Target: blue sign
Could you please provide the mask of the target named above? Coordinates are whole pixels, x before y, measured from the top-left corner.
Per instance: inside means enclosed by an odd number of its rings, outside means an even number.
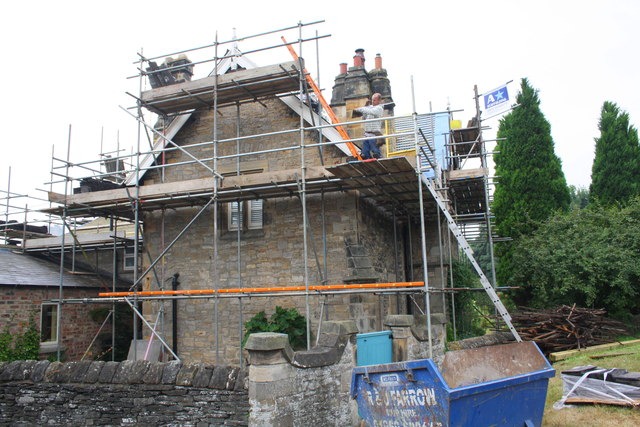
[[[503,111],[509,108],[509,96],[506,84],[503,86],[498,88],[493,91],[488,93],[484,95],[484,106],[487,111],[494,110],[492,111],[498,110]]]

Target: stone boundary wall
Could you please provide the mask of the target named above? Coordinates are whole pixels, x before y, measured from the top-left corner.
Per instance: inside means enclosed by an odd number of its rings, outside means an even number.
[[[109,362],[95,361],[70,362],[66,363],[43,361],[19,361],[15,362],[0,362],[0,425],[113,425],[248,426],[249,406],[246,371],[236,367],[222,367],[199,364],[166,363],[142,361]]]
[[[271,333],[251,334],[245,346],[249,355],[247,368],[208,365],[196,363],[131,361],[117,362],[84,361],[67,363],[40,361],[0,362],[0,425],[146,425],[187,426],[359,426],[360,422],[356,402],[350,398],[351,373],[357,359],[357,328],[354,321],[324,322],[316,347],[308,351],[292,351],[285,334]],[[392,332],[393,362],[428,357],[424,316],[392,315],[385,318],[385,324]],[[444,322],[437,316],[432,316],[432,336],[434,360],[442,359],[443,351]]]
[[[245,346],[249,354],[249,396],[251,411],[249,418],[251,426],[359,426],[358,408],[350,393],[352,370],[356,365],[357,356],[357,329],[354,321],[324,322],[317,347],[309,351],[292,352],[285,334],[271,333],[251,334]],[[391,315],[386,318],[384,323],[392,332],[392,350],[394,362],[429,357],[425,316]],[[445,325],[442,316],[432,316],[432,337],[434,361],[441,361],[444,354]]]

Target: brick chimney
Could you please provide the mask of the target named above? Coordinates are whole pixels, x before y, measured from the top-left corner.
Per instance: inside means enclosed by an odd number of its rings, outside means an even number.
[[[365,62],[364,49],[360,48],[355,50],[355,54],[353,58],[354,60],[354,67],[364,67]]]
[[[375,59],[375,69],[379,70],[382,69],[382,58],[380,53],[377,53]]]

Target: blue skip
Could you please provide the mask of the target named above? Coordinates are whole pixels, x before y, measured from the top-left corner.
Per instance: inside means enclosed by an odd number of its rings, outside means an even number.
[[[357,402],[359,413],[369,426],[378,427],[511,426],[541,426],[549,379],[555,375],[554,370],[534,342],[515,342],[510,344],[446,352],[440,372],[431,359],[427,359],[357,367],[352,370],[351,395]]]

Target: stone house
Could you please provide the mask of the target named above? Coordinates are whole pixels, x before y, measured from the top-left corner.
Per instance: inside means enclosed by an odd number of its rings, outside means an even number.
[[[141,303],[147,325],[156,325],[152,335],[171,345],[180,360],[219,363],[242,363],[244,323],[261,310],[269,316],[277,306],[296,309],[308,318],[311,346],[323,321],[354,320],[360,333],[385,329],[383,319],[390,314],[431,313],[432,345],[440,352],[444,347],[446,317],[444,292],[431,292],[447,283],[450,243],[445,238],[446,222],[441,220],[435,200],[422,195],[420,179],[424,164],[432,164],[428,172],[433,179],[449,178],[448,193],[442,195],[461,212],[481,207],[483,198],[456,191],[458,178],[448,167],[444,156],[436,166],[434,160],[444,151],[450,116],[446,113],[394,118],[391,85],[379,54],[372,70],[366,71],[364,52],[357,49],[352,68],[340,63],[331,98],[332,110],[343,125],[335,127],[303,101],[299,91],[309,93],[303,62],[294,61],[259,67],[233,49],[217,61],[214,70],[207,78],[191,80],[193,65],[185,58],[168,58],[160,68],[152,62],[146,70],[152,89],[140,93],[139,104],[160,118],[154,126],[146,125],[155,136],[153,152],[139,155],[139,168],[124,179],[124,187],[64,196],[51,194],[49,199],[65,205],[69,212],[101,212],[106,216],[136,217],[144,224],[139,271],[134,277],[135,293],[124,296]],[[383,160],[357,161],[353,147],[362,144],[362,124],[352,117],[353,108],[362,107],[375,91],[384,95],[386,138]],[[149,329],[143,330],[144,339],[153,339]],[[415,155],[426,146],[431,154]]]
[[[328,284],[407,282],[414,276],[420,277],[420,261],[410,261],[408,253],[419,253],[419,221],[411,228],[402,216],[407,208],[395,200],[378,202],[343,183],[344,189],[324,188],[317,181],[330,179],[326,169],[344,170],[363,166],[369,169],[365,174],[390,174],[385,168],[398,168],[399,183],[416,180],[409,157],[383,159],[377,164],[347,164],[347,153],[334,144],[318,145],[328,140],[315,129],[299,131],[300,113],[281,98],[271,96],[256,102],[235,103],[220,101],[217,110],[206,108],[196,109],[172,140],[178,148],[165,152],[165,168],[147,172],[142,179],[142,188],[149,185],[169,185],[212,176],[206,165],[213,165],[213,174],[222,176],[218,195],[224,202],[202,213],[164,256],[164,268],[168,274],[179,274],[181,286],[187,289],[263,288]],[[239,362],[244,322],[263,309],[270,316],[275,306],[294,307],[304,314],[308,311],[312,325],[311,340],[321,320],[355,320],[360,332],[383,330],[383,316],[423,310],[424,302],[405,293],[374,294],[360,293],[304,297],[291,293],[266,297],[206,299],[177,302],[178,354],[188,360]],[[332,100],[334,110],[342,121],[349,121],[353,109],[364,104],[374,92],[383,93],[385,103],[392,102],[390,83],[378,57],[378,67],[367,73],[362,57],[356,56],[354,67],[337,78]],[[145,250],[153,251],[152,258],[176,238],[186,224],[200,212],[200,207],[162,208],[144,213]],[[192,105],[166,94],[179,85],[153,89],[142,95],[147,107],[155,111],[184,110]],[[254,78],[274,79],[274,71],[257,67],[236,73],[251,73]],[[165,303],[154,300],[145,307],[150,319]],[[348,127],[352,139],[362,138],[361,124]],[[429,232],[429,246],[437,246],[437,233]],[[193,157],[207,160],[205,164],[188,161]],[[291,64],[280,64],[276,69],[286,69]],[[217,142],[210,143],[215,128]],[[246,186],[237,192],[238,181]],[[439,276],[434,268],[432,281]],[[317,114],[315,123],[323,123]],[[392,107],[385,114],[392,115]]]

